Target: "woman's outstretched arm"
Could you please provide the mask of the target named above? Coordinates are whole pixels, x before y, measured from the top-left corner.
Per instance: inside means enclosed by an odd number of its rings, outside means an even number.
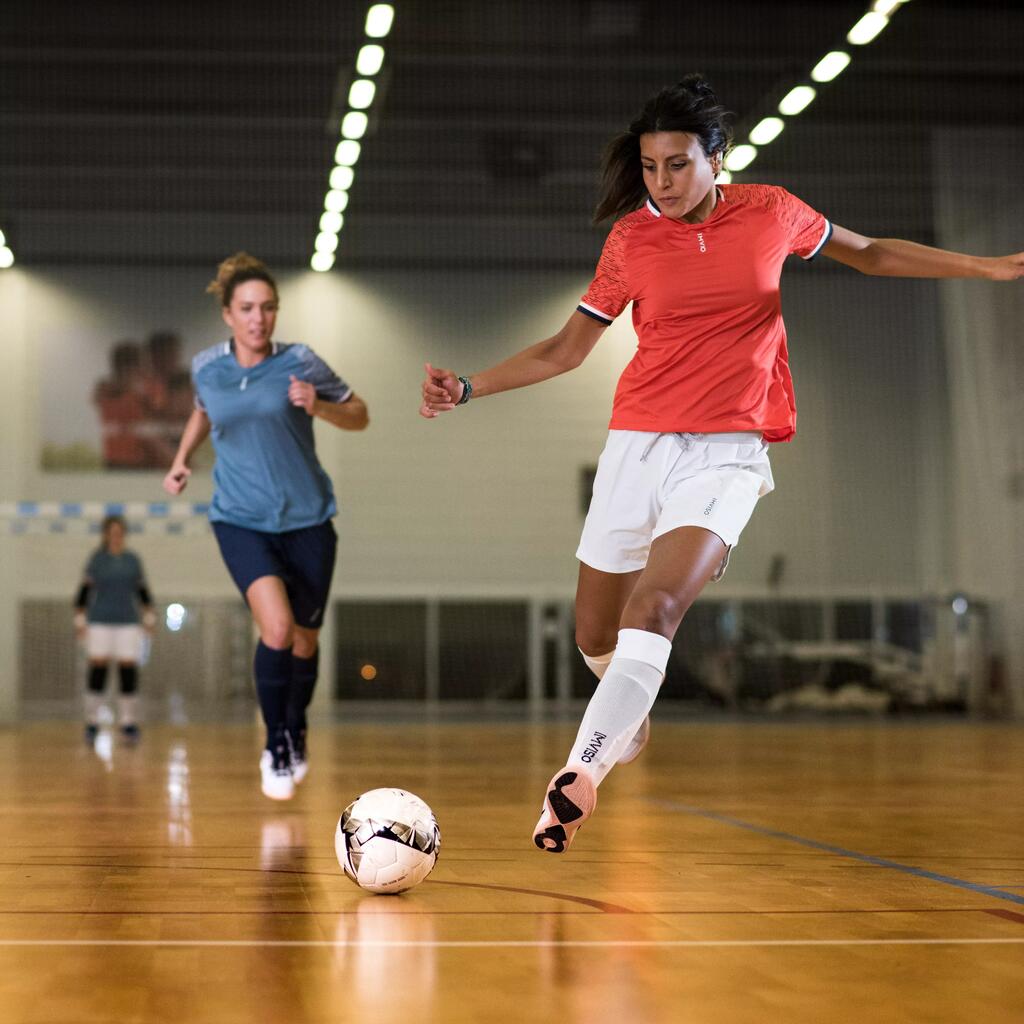
[[[481,397],[538,383],[578,367],[591,352],[607,326],[575,310],[560,331],[553,336],[530,346],[502,362],[471,376],[472,397]],[[426,418],[434,418],[440,413],[453,409],[463,396],[463,385],[453,371],[435,367],[427,363],[419,413]]]
[[[1011,281],[1024,277],[1024,252],[1001,257],[984,257],[962,254],[899,239],[873,239],[835,225],[832,237],[822,250],[823,255],[866,274],[880,276],[927,278],[974,278],[998,281]]]

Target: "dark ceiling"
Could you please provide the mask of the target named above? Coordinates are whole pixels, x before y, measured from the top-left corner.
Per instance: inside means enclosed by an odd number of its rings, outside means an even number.
[[[367,4],[311,2],[238,4],[59,2],[4,6],[0,21],[0,225],[22,265],[211,264],[235,248],[249,248],[279,267],[308,263],[337,138],[339,104],[347,92]],[[689,3],[585,0],[395,1],[396,18],[338,252],[338,266],[590,266],[600,237],[588,223],[601,149],[653,90],[696,68],[709,75],[743,132],[827,51],[843,45],[845,33],[867,8],[867,0]],[[737,180],[778,181],[856,231],[931,240],[932,234],[932,132],[945,126],[1018,127],[1024,116],[1024,3],[909,1],[875,43],[853,50],[855,61]]]

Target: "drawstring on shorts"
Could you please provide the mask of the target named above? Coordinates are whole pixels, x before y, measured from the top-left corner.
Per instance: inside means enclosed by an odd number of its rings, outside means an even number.
[[[640,462],[646,462],[649,454],[660,439],[666,436],[671,436],[676,442],[682,452],[690,451],[697,442],[716,443],[748,444],[762,441],[762,435],[757,432],[739,432],[706,434],[702,433],[678,432],[663,432],[656,435],[645,448],[640,458]]]

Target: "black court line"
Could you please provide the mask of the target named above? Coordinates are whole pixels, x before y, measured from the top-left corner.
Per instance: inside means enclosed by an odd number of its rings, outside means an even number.
[[[878,867],[882,867],[998,899],[1024,905],[1024,896],[991,886],[983,885],[840,847],[797,835],[773,829],[712,811],[658,798],[647,798],[648,802],[665,809],[698,817],[746,830],[768,837],[782,840]]]

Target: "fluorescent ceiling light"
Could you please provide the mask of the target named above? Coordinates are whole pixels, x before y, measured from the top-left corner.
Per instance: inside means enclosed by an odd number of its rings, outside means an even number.
[[[321,232],[336,234],[339,233],[343,225],[344,219],[340,212],[328,211],[322,214],[319,223],[319,227]]]
[[[335,154],[335,161],[339,166],[351,168],[358,160],[360,153],[360,143],[357,141],[346,139],[337,146]]]
[[[368,124],[368,119],[366,114],[359,111],[351,111],[344,116],[341,126],[341,134],[345,139],[356,140],[362,138],[366,131]]]
[[[885,27],[888,23],[888,18],[883,14],[873,11],[869,11],[852,27],[847,36],[847,41],[853,45],[864,45],[872,41]]]
[[[758,146],[770,144],[782,132],[785,126],[783,119],[776,117],[765,117],[749,133],[750,141]]]
[[[780,113],[789,116],[794,116],[804,110],[816,97],[816,91],[812,86],[801,85],[794,88],[780,101],[778,109]]]
[[[872,10],[882,15],[888,16],[900,6],[903,0],[875,0]]]
[[[349,106],[355,110],[364,110],[372,104],[375,95],[376,87],[374,83],[366,79],[358,79],[351,84],[348,100]]]
[[[349,195],[347,191],[336,189],[332,189],[326,194],[324,202],[325,210],[332,212],[339,213],[343,212],[347,207],[349,200]]]
[[[376,74],[380,69],[383,63],[385,53],[384,48],[376,44],[366,44],[359,50],[356,61],[356,69],[358,74],[362,76],[371,76]]]
[[[11,249],[5,245],[0,246],[0,269],[6,269],[12,266],[14,262],[14,255]]]
[[[321,231],[317,236],[314,245],[315,250],[318,252],[332,253],[337,249],[338,243],[338,235],[332,232]]]
[[[727,170],[736,172],[741,171],[751,164],[757,155],[757,149],[752,145],[744,144],[736,147],[728,154],[725,160],[725,165]]]
[[[842,51],[832,51],[819,61],[810,74],[814,81],[821,83],[832,81],[847,67],[851,59],[849,55]]]
[[[368,37],[375,38],[383,38],[390,32],[394,17],[394,7],[389,4],[375,4],[368,9],[365,26],[365,32]]]
[[[348,191],[351,187],[354,179],[354,172],[351,166],[337,166],[331,171],[329,183],[332,190]]]
[[[319,272],[325,272],[330,270],[334,264],[335,260],[333,253],[317,251],[312,257],[310,263],[312,270]]]
[[[716,181],[720,184],[730,184],[732,180],[732,175],[728,170],[724,169],[717,175]]]

